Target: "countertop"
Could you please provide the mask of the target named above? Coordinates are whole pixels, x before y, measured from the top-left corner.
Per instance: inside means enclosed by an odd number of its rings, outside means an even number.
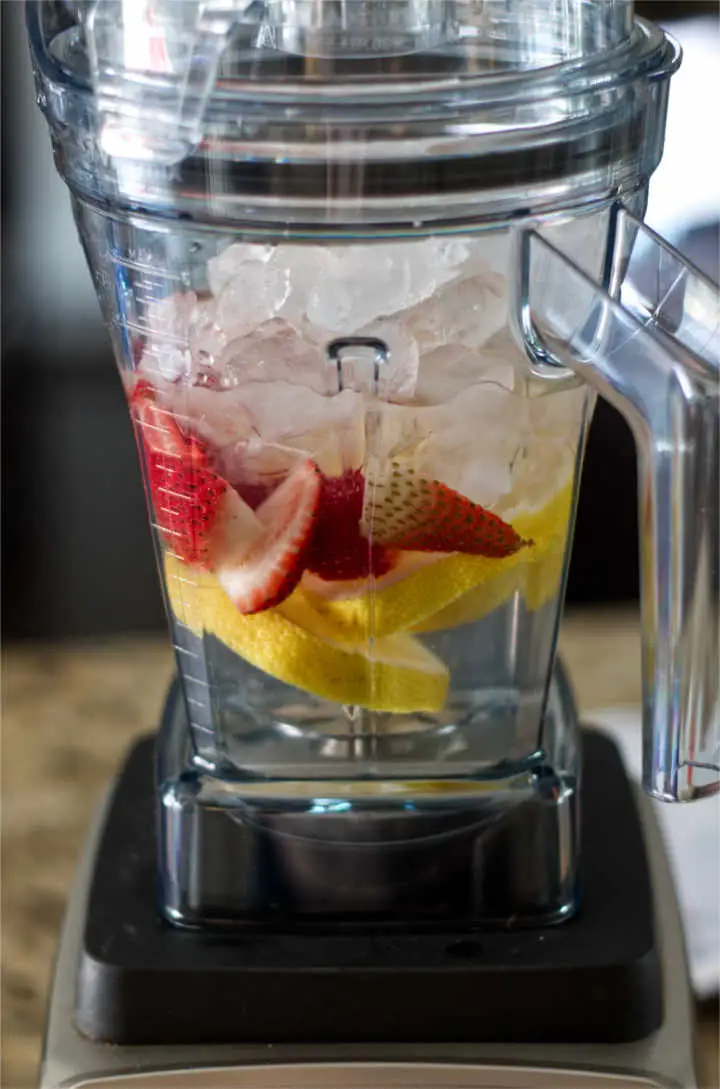
[[[3,656],[4,671],[2,788],[3,884],[3,1037],[1,1086],[5,1089],[22,1089],[36,1084],[46,999],[53,956],[66,893],[89,819],[131,738],[154,727],[172,669],[171,653],[164,637],[142,637],[6,647]],[[615,611],[571,614],[564,621],[560,644],[582,710],[640,703],[640,647],[636,613]],[[704,1089],[720,1088],[718,1005],[716,1000],[698,1007],[698,1052],[700,1084]]]

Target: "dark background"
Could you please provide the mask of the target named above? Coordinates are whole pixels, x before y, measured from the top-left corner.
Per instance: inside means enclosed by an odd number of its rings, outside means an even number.
[[[2,23],[3,321],[2,368],[3,394],[3,627],[6,638],[41,638],[156,629],[164,623],[135,449],[124,399],[78,243],[74,237],[67,193],[55,174],[44,121],[35,106],[22,24],[22,5],[15,0],[0,2]],[[587,457],[569,588],[570,603],[606,603],[636,599],[638,588],[635,454],[626,426],[613,410],[601,403],[594,419]],[[672,240],[713,278],[718,276],[718,222],[705,224]],[[638,12],[660,21],[718,14],[718,3],[637,3]],[[720,103],[710,95],[706,107],[715,117]],[[717,128],[706,137],[717,143]]]

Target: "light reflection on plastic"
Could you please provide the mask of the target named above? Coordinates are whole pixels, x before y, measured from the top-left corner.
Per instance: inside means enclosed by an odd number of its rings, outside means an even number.
[[[345,801],[333,799],[315,799],[312,805],[309,809],[309,813],[321,813],[330,812],[335,813],[349,810],[353,807],[349,801]]]

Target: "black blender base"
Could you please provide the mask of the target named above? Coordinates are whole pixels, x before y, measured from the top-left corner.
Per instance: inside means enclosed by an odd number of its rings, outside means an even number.
[[[663,1012],[658,951],[655,942],[651,889],[642,831],[633,792],[614,744],[600,733],[583,732],[582,880],[581,909],[571,921],[545,928],[480,932],[449,916],[443,927],[427,932],[353,928],[324,933],[262,930],[229,934],[179,930],[160,920],[156,908],[156,852],[154,814],[153,739],[142,741],[132,750],[118,780],[101,837],[90,889],[76,1000],[76,1026],[89,1038],[124,1045],[168,1044],[425,1042],[618,1043],[646,1038],[661,1025]]]

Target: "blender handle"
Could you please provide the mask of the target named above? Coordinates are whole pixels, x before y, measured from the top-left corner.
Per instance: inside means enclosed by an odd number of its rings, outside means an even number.
[[[718,289],[620,205],[612,211],[609,254],[602,284],[593,280],[535,229],[520,232],[512,323],[535,376],[547,379],[578,375],[620,411],[631,427],[638,449],[643,673],[643,786],[650,795],[665,800],[687,800],[720,791],[720,453],[720,296]]]

